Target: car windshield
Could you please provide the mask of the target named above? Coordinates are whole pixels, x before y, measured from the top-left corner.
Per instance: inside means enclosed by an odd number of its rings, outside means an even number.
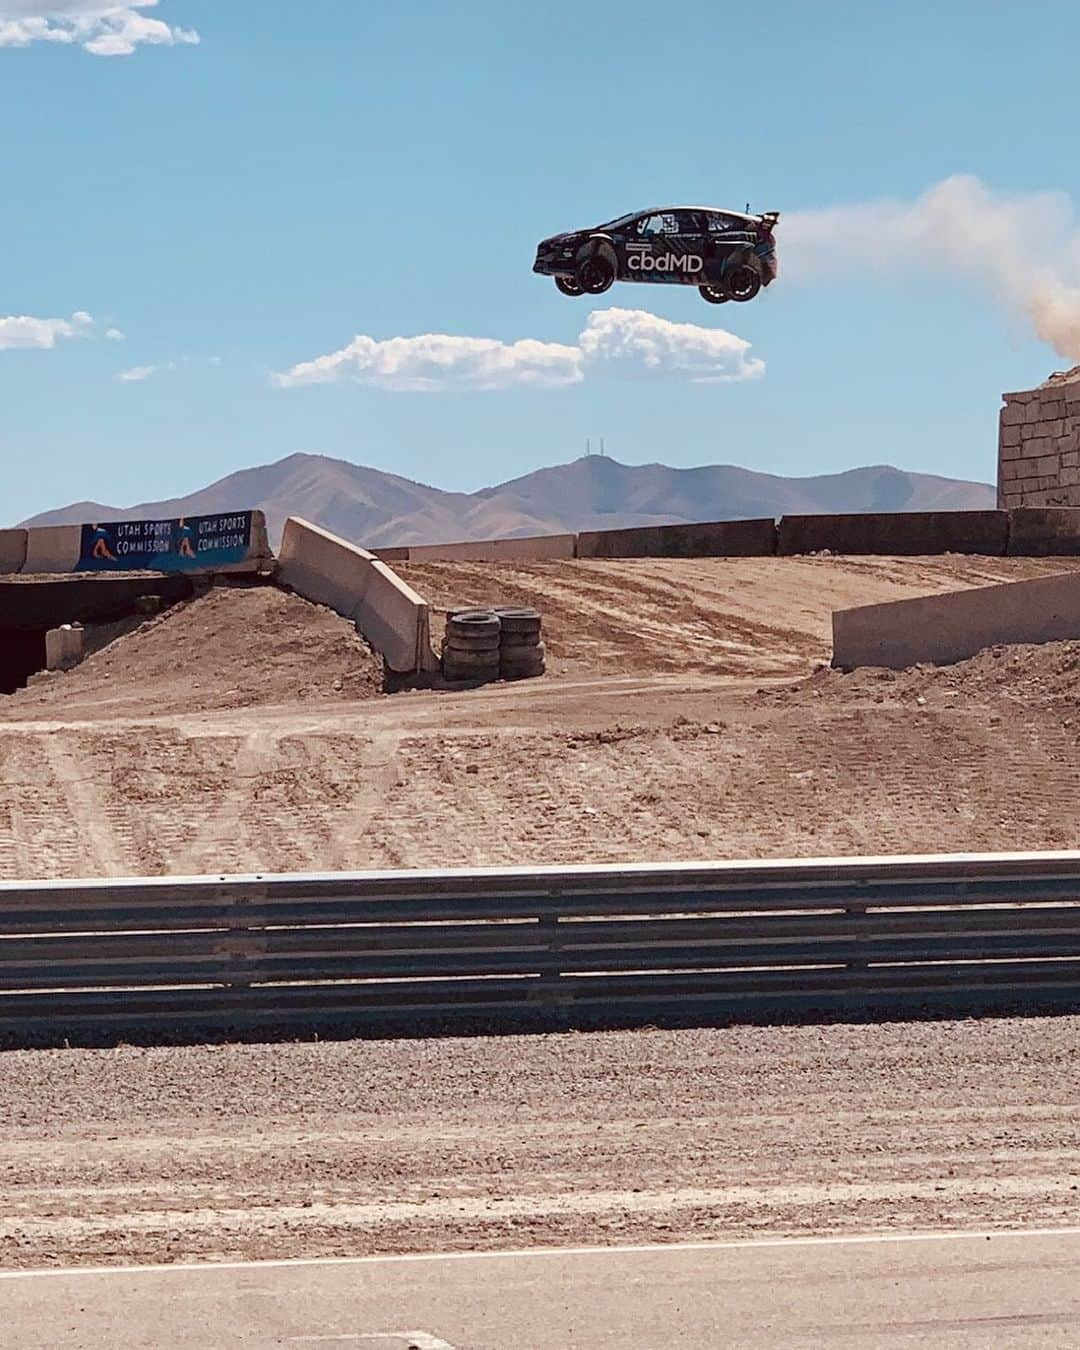
[[[629,224],[642,214],[641,212],[635,212],[624,215],[595,227],[597,230],[607,230],[624,227]]]

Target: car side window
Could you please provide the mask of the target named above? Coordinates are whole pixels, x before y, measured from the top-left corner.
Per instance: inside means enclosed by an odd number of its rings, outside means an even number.
[[[708,228],[710,234],[720,234],[732,232],[738,228],[740,223],[736,221],[731,217],[718,213],[708,213]]]
[[[677,213],[664,212],[642,217],[637,224],[636,233],[642,237],[669,236],[681,233]]]

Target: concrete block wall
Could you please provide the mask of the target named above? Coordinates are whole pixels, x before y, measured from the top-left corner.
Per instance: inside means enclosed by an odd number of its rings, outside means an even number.
[[[998,503],[1000,508],[1039,507],[1080,507],[1080,366],[1068,371],[1053,375],[1038,389],[1004,394],[999,420]]]

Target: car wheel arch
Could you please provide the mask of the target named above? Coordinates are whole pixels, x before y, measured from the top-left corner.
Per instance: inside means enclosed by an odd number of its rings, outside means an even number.
[[[592,235],[585,242],[579,250],[576,259],[578,263],[594,258],[603,258],[612,264],[618,275],[618,263],[616,249],[610,236],[604,235]]]

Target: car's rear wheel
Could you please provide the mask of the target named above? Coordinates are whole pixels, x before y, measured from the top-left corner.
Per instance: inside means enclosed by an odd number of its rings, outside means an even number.
[[[560,275],[554,278],[557,289],[566,296],[575,297],[581,296],[583,292],[581,286],[574,278]]]
[[[713,304],[721,304],[727,302],[729,296],[723,288],[715,285],[706,284],[699,287],[699,292],[706,301]]]
[[[579,265],[577,279],[583,292],[592,295],[598,295],[610,288],[615,279],[615,269],[609,258],[597,256],[585,260]]]
[[[725,288],[730,299],[737,302],[746,302],[756,297],[761,288],[761,275],[755,268],[746,263],[742,263],[733,268],[725,277]]]

